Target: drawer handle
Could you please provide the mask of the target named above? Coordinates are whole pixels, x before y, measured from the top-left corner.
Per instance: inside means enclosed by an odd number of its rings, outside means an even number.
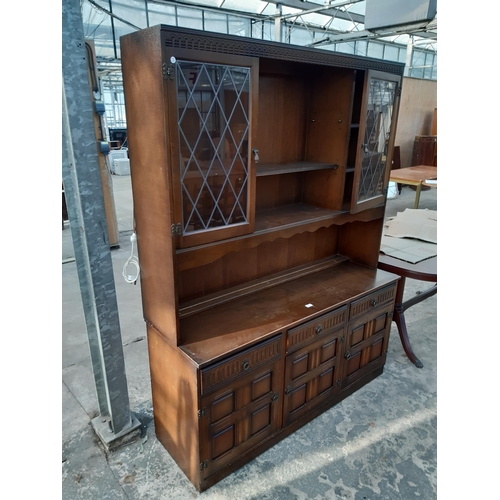
[[[320,325],[319,323],[316,327],[315,332],[316,330],[316,334],[320,334],[323,330],[321,323]]]
[[[271,399],[273,402],[277,402],[279,397],[278,394],[279,393],[274,393],[271,398]]]
[[[374,299],[372,299],[370,303],[372,307],[375,307],[377,305],[377,301]]]
[[[345,358],[347,360],[351,359],[352,356],[350,352],[348,351],[347,353],[346,351]]]
[[[287,386],[286,391],[285,389],[285,393],[288,397],[292,392],[292,388],[291,386]]]
[[[249,368],[249,364],[248,360],[245,359],[242,363],[242,367],[244,371],[247,371]]]

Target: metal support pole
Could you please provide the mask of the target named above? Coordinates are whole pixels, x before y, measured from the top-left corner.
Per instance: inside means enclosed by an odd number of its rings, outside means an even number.
[[[114,279],[99,164],[98,160],[87,69],[87,60],[80,6],[80,0],[63,0],[62,19],[62,78],[63,159],[62,172],[85,318],[100,415],[92,420],[92,425],[106,448],[110,449],[136,438],[140,432],[140,423],[130,410]]]
[[[405,77],[409,77],[411,73],[412,61],[414,42],[414,37],[415,36],[411,35],[409,37],[409,41],[407,45],[406,60],[404,71],[404,75]]]
[[[277,16],[274,21],[274,38],[276,42],[281,42],[281,22],[282,8],[282,4],[277,2],[276,7],[276,16]]]

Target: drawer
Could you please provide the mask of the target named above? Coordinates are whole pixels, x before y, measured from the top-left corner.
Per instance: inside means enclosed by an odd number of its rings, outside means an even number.
[[[349,319],[352,319],[362,315],[382,305],[388,304],[394,300],[396,292],[396,284],[394,284],[367,295],[351,303]]]
[[[287,331],[287,352],[297,349],[306,344],[313,339],[332,332],[343,327],[346,323],[347,311],[347,306],[343,306],[317,318]]]
[[[272,338],[242,352],[201,371],[201,393],[204,394],[213,389],[218,387],[222,384],[234,379],[242,374],[252,370],[280,357],[281,355],[281,350],[282,334]]]

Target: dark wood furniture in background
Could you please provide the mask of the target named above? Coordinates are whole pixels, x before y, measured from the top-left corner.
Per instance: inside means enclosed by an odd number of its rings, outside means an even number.
[[[143,311],[147,327],[156,435],[198,490],[204,490],[381,374],[385,363],[398,276],[377,269],[386,198],[404,65],[288,45],[162,26],[123,36],[121,46],[134,207],[141,272]]]
[[[432,166],[437,167],[437,135],[423,136],[415,136],[412,158],[412,166],[423,165]]]
[[[436,294],[437,293],[437,256],[414,264],[397,259],[381,253],[379,259],[378,268],[399,275],[401,278],[397,284],[397,288],[393,321],[396,322],[402,345],[409,359],[417,368],[422,368],[423,364],[414,353],[410,343],[405,319],[404,312],[409,308]],[[435,283],[436,284],[425,291],[405,301],[403,300],[406,278]]]

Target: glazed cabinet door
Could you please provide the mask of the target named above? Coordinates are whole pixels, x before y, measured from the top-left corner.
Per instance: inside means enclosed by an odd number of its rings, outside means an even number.
[[[281,428],[282,404],[282,360],[279,355],[280,337],[264,344],[248,353],[245,353],[219,365],[202,376],[206,381],[215,383],[218,389],[202,398],[202,407],[200,416],[201,462],[200,469],[205,479],[272,435]],[[228,377],[232,381],[224,384],[217,384],[217,379],[224,379]]]
[[[166,53],[164,73],[167,90],[168,114],[174,207],[175,212],[173,230],[179,248],[207,243],[252,232],[254,221],[254,199],[255,160],[259,158],[257,151],[252,152],[256,127],[256,102],[258,94],[258,59],[188,50],[170,49]]]
[[[351,213],[356,213],[369,208],[383,204],[385,201],[390,174],[390,168],[393,152],[400,93],[400,76],[373,71],[367,71],[365,76],[358,141],[351,202]]]

